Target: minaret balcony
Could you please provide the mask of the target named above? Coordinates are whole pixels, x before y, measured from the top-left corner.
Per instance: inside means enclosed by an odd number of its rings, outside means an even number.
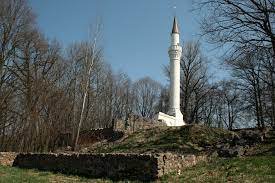
[[[169,47],[169,51],[172,50],[180,51],[181,52],[182,51],[182,47],[179,45],[172,45]]]
[[[169,53],[169,57],[173,59],[180,59],[182,51],[182,50],[181,46],[173,45],[171,46],[170,47],[168,53]]]

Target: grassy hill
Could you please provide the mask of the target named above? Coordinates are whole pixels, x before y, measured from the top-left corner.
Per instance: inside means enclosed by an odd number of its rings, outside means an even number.
[[[139,153],[148,153],[155,152],[153,153],[164,152],[187,153],[197,154],[203,152],[208,146],[212,146],[220,142],[225,140],[232,139],[236,136],[236,133],[226,130],[218,128],[208,128],[203,126],[197,125],[188,125],[181,127],[157,127],[149,129],[143,130],[138,131],[132,134],[117,142],[111,143],[103,143],[96,146],[87,147],[85,148],[92,152],[97,152],[112,153],[117,152],[132,153],[130,152]]]
[[[162,152],[191,153],[195,154],[208,153],[210,149],[220,144],[233,142],[235,138],[240,136],[242,132],[232,132],[227,130],[216,128],[209,128],[197,125],[189,125],[181,127],[157,127],[145,130],[141,130],[112,143],[102,143],[96,146],[89,146],[85,148],[92,152],[121,152],[128,153],[132,152],[137,153]],[[248,151],[245,156],[232,158],[221,158],[212,156],[208,162],[202,162],[192,167],[163,176],[158,182],[275,182],[275,131],[271,130],[267,134],[265,143],[257,143],[249,146]],[[111,180],[105,179],[90,179],[83,177],[58,174],[35,170],[30,170],[0,166],[0,182],[76,182],[112,182]]]

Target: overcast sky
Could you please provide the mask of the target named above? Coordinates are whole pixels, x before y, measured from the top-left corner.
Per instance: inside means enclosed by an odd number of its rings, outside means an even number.
[[[134,80],[142,77],[149,76],[163,84],[167,83],[163,70],[163,66],[169,64],[168,50],[170,39],[170,34],[172,27],[173,15],[177,16],[181,33],[180,37],[182,42],[201,39],[203,47],[203,51],[210,62],[210,73],[214,74],[215,80],[225,77],[224,71],[221,71],[217,55],[217,51],[209,51],[213,49],[199,36],[200,32],[199,27],[199,17],[192,11],[192,0],[29,0],[31,6],[37,17],[37,22],[38,26],[48,39],[56,39],[61,42],[62,46],[66,47],[73,42],[87,39],[89,26],[96,23],[99,18],[103,25],[101,45],[103,46],[105,59],[112,67],[116,71],[122,71],[128,74]]]

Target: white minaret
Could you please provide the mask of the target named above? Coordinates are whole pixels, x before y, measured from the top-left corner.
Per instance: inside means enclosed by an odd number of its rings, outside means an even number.
[[[182,48],[180,45],[179,35],[179,31],[177,21],[175,17],[174,19],[173,26],[171,36],[171,44],[168,51],[170,59],[170,99],[169,103],[170,103],[168,115],[160,112],[158,115],[158,120],[162,120],[163,121],[169,126],[182,126],[186,124],[183,120],[183,116],[180,110],[180,60],[182,52]]]
[[[171,36],[171,45],[168,52],[169,53],[170,61],[170,101],[170,105],[168,114],[172,116],[175,116],[176,119],[175,126],[181,126],[185,124],[183,120],[183,116],[180,110],[180,60],[182,53],[182,48],[180,45],[179,35],[179,31],[177,22],[176,17],[174,19],[172,31]]]

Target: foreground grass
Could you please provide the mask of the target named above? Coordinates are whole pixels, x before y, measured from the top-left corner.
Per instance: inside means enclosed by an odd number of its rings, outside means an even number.
[[[250,182],[275,182],[275,156],[252,156],[254,157],[249,157],[229,159],[220,159],[214,160],[209,163],[202,163],[195,166],[182,171],[181,175],[173,174],[166,175],[157,182]],[[35,170],[31,170],[0,166],[0,183],[12,182],[16,183],[25,182],[33,183],[60,182],[66,183],[73,182],[113,182],[109,180],[97,179],[90,179],[82,177],[75,176],[71,176],[60,174]]]
[[[229,159],[222,159],[214,160],[209,163],[202,163],[183,171],[181,175],[171,174],[165,176],[161,178],[161,182],[250,182],[248,183],[255,182],[275,182],[275,156],[252,156],[254,157],[249,157]]]
[[[66,183],[85,182],[101,182],[99,183],[106,182],[110,182],[112,181],[97,179],[89,179],[82,177],[65,175],[61,174],[57,174],[50,172],[34,170],[35,169],[23,169],[12,167],[0,166],[0,183],[26,183],[24,182],[33,183]]]

